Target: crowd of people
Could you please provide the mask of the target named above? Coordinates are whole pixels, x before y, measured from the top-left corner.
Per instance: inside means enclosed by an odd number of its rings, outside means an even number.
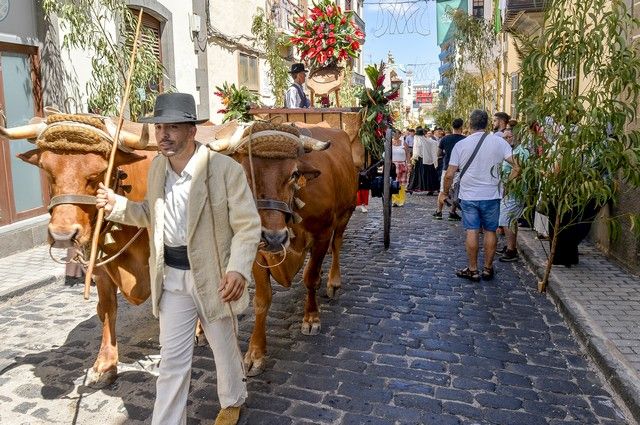
[[[450,128],[436,127],[432,129],[425,127],[395,131],[393,137],[392,158],[401,192],[392,196],[392,205],[399,208],[405,204],[406,194],[422,193],[428,196],[438,196],[436,210],[432,215],[433,219],[442,220],[444,209],[448,208],[448,220],[461,221],[466,232],[465,244],[468,258],[468,266],[456,272],[457,276],[474,281],[491,280],[495,274],[493,263],[497,252],[501,262],[518,261],[517,236],[518,225],[527,221],[522,218],[525,202],[511,195],[503,196],[505,182],[519,173],[520,165],[530,157],[531,153],[527,143],[521,143],[516,136],[516,129],[519,124],[504,112],[498,112],[493,115],[491,131],[486,131],[489,126],[489,116],[486,111],[474,110],[466,124],[462,118],[453,119]],[[366,177],[362,177],[357,206],[365,213],[369,197]],[[459,203],[449,200],[449,193],[456,180],[459,186]],[[479,237],[483,233],[484,260],[482,267],[478,267]],[[499,235],[505,235],[502,249],[497,248]],[[548,234],[546,222],[544,226],[538,226],[541,234]],[[531,126],[532,131],[538,130]]]

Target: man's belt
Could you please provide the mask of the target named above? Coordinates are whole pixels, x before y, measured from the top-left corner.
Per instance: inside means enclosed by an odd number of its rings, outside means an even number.
[[[190,265],[187,250],[187,246],[169,247],[171,246],[164,245],[164,260],[166,265],[176,269],[185,270],[190,270]]]

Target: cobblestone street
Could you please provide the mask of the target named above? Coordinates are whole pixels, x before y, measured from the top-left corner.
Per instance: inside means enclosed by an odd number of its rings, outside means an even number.
[[[241,419],[242,424],[506,424],[629,424],[578,345],[548,296],[537,294],[536,279],[521,262],[497,265],[497,279],[476,284],[454,277],[454,269],[465,265],[462,223],[432,220],[435,198],[413,195],[404,208],[393,208],[391,250],[383,251],[380,199],[373,199],[369,214],[355,212],[346,234],[342,258],[343,286],[336,301],[321,297],[321,334],[311,337],[300,334],[305,290],[299,281],[288,291],[274,284],[275,293],[269,317],[267,372],[249,379],[249,397]],[[95,313],[96,289],[88,303],[83,300],[81,286],[69,287],[59,281],[0,303],[0,424],[127,424],[150,423],[155,390],[156,367],[159,357],[157,322],[152,318],[149,303],[133,308],[120,297],[118,325],[120,360],[118,381],[102,390],[86,386],[87,371],[92,365],[100,345],[100,323]],[[218,410],[212,355],[208,347],[196,347],[188,412],[190,424],[211,423]],[[244,351],[252,328],[252,311],[241,318],[241,347]]]

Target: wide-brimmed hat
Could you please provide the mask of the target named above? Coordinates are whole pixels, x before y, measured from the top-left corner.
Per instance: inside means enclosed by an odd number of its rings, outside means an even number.
[[[304,64],[302,63],[295,63],[291,65],[290,72],[288,73],[292,74],[296,74],[302,72],[308,72],[308,70],[306,70]]]
[[[195,101],[191,94],[183,93],[167,93],[159,95],[156,99],[153,116],[140,118],[137,122],[144,123],[154,123],[163,124],[176,123],[191,123],[198,124],[206,122],[209,118],[198,119],[197,116]]]

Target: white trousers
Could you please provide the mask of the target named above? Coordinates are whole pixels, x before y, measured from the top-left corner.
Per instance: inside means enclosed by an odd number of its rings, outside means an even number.
[[[190,383],[195,329],[198,313],[191,293],[193,288],[190,284],[185,291],[163,291],[159,309],[161,356],[159,375],[156,384],[156,399],[154,407],[152,425],[186,425],[186,406]],[[216,368],[218,396],[221,408],[242,405],[247,397],[246,384],[243,380],[242,359],[233,330],[233,319],[229,317],[208,323],[201,319],[204,331],[213,352]]]

